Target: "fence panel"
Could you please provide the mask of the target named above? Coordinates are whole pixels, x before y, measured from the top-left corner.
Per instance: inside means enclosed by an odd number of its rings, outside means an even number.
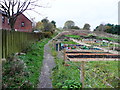
[[[0,61],[2,57],[2,30],[0,30]]]
[[[5,58],[13,53],[20,52],[21,52],[21,50],[26,48],[29,44],[34,42],[41,38],[40,34],[33,33],[21,32],[17,32],[13,31],[15,32],[11,31],[13,32],[6,30],[1,30],[0,33],[0,58]]]

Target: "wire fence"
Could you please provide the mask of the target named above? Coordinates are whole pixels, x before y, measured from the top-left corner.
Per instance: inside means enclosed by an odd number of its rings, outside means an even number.
[[[69,64],[73,66],[78,67],[78,68],[80,71],[80,82],[82,83],[82,87],[85,88],[118,88],[120,87],[120,83],[119,64],[120,63],[119,58],[112,58],[112,60],[107,59],[109,60],[106,59],[108,58],[101,58],[101,60],[98,59],[98,60],[94,58],[90,59],[92,58],[75,58],[74,56],[74,59],[72,58],[67,57],[70,55],[68,54],[72,55],[77,53],[75,53],[71,54],[74,51],[70,51],[69,52],[71,52],[71,53],[66,53],[68,52],[68,51],[65,51],[64,52],[64,58],[65,64]],[[77,55],[79,53],[78,51]],[[96,60],[91,60],[94,59]],[[76,63],[78,64],[73,64]],[[113,53],[112,55],[114,55]]]
[[[86,89],[87,88],[117,88],[119,87],[120,79],[118,72],[119,72],[118,69],[118,65],[120,61],[89,61],[91,62],[86,62],[85,67],[85,73],[84,71],[85,75],[85,81],[84,81]]]

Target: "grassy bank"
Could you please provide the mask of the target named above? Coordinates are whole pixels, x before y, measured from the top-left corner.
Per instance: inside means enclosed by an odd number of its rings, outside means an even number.
[[[37,87],[38,79],[40,74],[40,70],[42,66],[42,63],[44,51],[44,45],[51,39],[44,39],[31,45],[25,50],[24,49],[25,54],[23,55],[11,56],[13,57],[8,58],[5,64],[3,64],[3,88],[33,88]]]
[[[50,47],[52,48],[52,54],[54,57],[56,65],[57,66],[53,68],[52,79],[52,83],[54,88],[81,88],[80,77],[80,73],[78,72],[80,72],[78,68],[79,67],[77,67],[73,65],[72,66],[73,63],[71,65],[71,66],[65,66],[64,63],[63,59],[59,59],[57,56],[57,53],[54,48]],[[79,63],[76,64],[79,65]]]

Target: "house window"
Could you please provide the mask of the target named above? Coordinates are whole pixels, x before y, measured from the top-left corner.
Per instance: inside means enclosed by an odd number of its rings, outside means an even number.
[[[5,21],[5,17],[3,15],[2,17],[2,23],[6,22]]]
[[[21,24],[21,27],[24,27],[25,25],[25,23],[23,21]]]

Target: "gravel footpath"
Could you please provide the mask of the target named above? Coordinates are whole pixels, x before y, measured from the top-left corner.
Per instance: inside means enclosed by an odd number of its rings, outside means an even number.
[[[51,49],[49,45],[49,43],[52,41],[50,40],[44,47],[44,55],[43,66],[42,67],[40,76],[39,81],[41,83],[38,84],[38,88],[52,88],[52,80],[50,79],[51,75],[52,68],[55,66],[54,59],[54,58],[51,54]]]

